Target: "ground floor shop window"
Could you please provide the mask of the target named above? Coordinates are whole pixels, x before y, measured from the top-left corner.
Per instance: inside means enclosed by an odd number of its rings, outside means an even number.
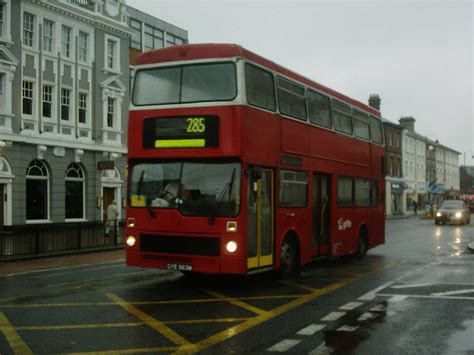
[[[28,167],[26,175],[26,219],[30,221],[33,220],[48,220],[48,200],[49,178],[48,170],[45,164],[40,160],[33,160]]]
[[[84,219],[84,173],[82,168],[79,164],[75,163],[71,163],[68,168],[66,172],[65,179],[65,209],[66,207],[65,216],[66,219]]]

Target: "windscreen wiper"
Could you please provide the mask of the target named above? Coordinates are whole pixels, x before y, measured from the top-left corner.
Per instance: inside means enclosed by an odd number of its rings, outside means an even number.
[[[147,209],[149,217],[151,218],[155,218],[156,216],[155,212],[152,209],[148,203],[148,199],[147,196],[144,197],[145,201],[145,205]],[[138,196],[141,196],[141,191],[142,189],[144,176],[145,170],[142,170],[138,184],[138,192],[137,190]]]
[[[230,180],[224,187],[218,199],[213,212],[209,217],[208,222],[209,225],[213,225],[215,220],[216,215],[219,209],[219,208],[224,201],[224,199],[227,194],[227,200],[230,201],[234,181],[235,177],[236,169],[234,166],[233,171]]]

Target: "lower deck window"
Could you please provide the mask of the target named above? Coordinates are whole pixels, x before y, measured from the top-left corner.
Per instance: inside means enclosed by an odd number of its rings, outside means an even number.
[[[337,194],[338,202],[338,206],[343,207],[351,207],[353,204],[353,195],[352,191],[353,183],[353,179],[349,177],[339,177],[338,180],[338,196]]]
[[[280,184],[279,201],[280,207],[306,207],[307,205],[308,177],[306,172],[295,171],[281,170],[280,173]]]

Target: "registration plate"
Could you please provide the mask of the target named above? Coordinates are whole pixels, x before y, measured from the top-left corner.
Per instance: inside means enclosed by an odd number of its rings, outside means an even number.
[[[167,264],[167,268],[168,270],[185,271],[192,271],[192,265],[174,264]]]

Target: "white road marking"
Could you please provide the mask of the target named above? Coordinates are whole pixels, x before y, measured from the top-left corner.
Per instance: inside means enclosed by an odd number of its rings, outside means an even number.
[[[347,313],[345,312],[332,312],[325,316],[326,317],[321,318],[321,321],[334,321],[339,319],[342,317]]]
[[[295,334],[301,335],[305,335],[308,336],[313,335],[320,330],[326,327],[325,325],[317,324],[312,324],[302,329]]]
[[[388,301],[392,303],[394,303],[402,301],[406,299],[408,297],[405,295],[395,295],[388,300]]]
[[[301,342],[301,340],[286,339],[276,344],[267,350],[267,351],[274,352],[284,352],[290,349]]]
[[[432,296],[445,296],[462,294],[469,293],[474,293],[474,289],[464,289],[466,290],[462,290],[443,292],[435,293],[431,293]]]
[[[356,326],[350,326],[344,325],[346,326],[341,326],[341,327],[337,329],[337,331],[350,332],[352,332],[358,329],[360,327]]]
[[[121,264],[113,265],[109,265],[98,267],[92,268],[88,268],[83,270],[73,271],[67,271],[59,273],[47,274],[48,275],[34,276],[30,278],[34,279],[47,278],[65,275],[72,273],[76,274],[82,272],[90,272],[103,269],[107,269],[119,267],[125,267],[125,264],[119,263]]]
[[[387,308],[385,304],[380,304],[375,306],[370,309],[371,312],[382,312],[386,311]]]
[[[394,283],[394,281],[384,284],[383,285],[372,290],[360,297],[358,299],[362,301],[368,301],[372,300],[376,297],[377,293],[383,289],[388,287]]]
[[[409,298],[414,298],[435,299],[442,299],[461,300],[474,300],[474,297],[469,297],[463,296],[465,297],[455,296],[443,296],[423,295],[397,295],[381,293],[379,296],[388,297],[392,296],[392,298],[403,296],[404,298],[402,299]],[[391,300],[390,298],[389,301]]]
[[[31,274],[45,272],[55,271],[60,270],[71,269],[75,268],[86,267],[99,264],[125,263],[125,259],[118,259],[120,260],[106,261],[108,262],[95,263],[76,265],[64,267],[48,268],[39,269],[26,271],[22,272],[8,274],[0,277],[11,277],[21,275]],[[124,265],[126,264],[121,264]]]
[[[399,282],[399,281],[425,269],[431,267],[435,265],[438,265],[442,262],[438,261],[435,261],[431,263],[415,269],[410,271],[405,274],[401,275],[396,278],[395,277],[395,281]]]
[[[361,321],[365,321],[373,318],[376,316],[372,313],[366,312],[367,313],[363,313],[357,320],[363,322]]]
[[[348,311],[353,310],[358,307],[362,305],[364,303],[362,302],[350,302],[340,307],[341,310],[346,310]]]
[[[309,353],[308,355],[327,355],[331,354],[333,349],[331,347],[327,347],[325,344],[325,342],[324,342],[310,352]]]
[[[422,283],[420,284],[415,284],[399,285],[391,286],[391,288],[396,289],[414,288],[420,287],[431,286],[435,284],[431,283]]]

